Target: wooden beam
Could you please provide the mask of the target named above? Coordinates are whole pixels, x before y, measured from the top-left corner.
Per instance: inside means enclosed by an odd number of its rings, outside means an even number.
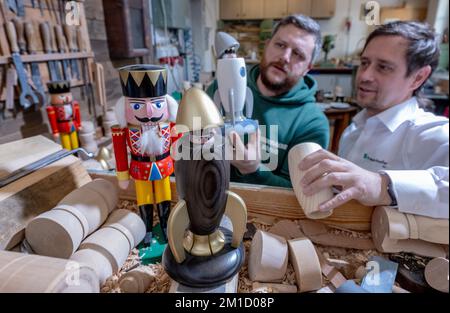
[[[59,53],[45,54],[41,54],[21,55],[21,59],[23,63],[30,63],[35,62],[40,63],[57,60],[76,59],[80,59],[93,58],[95,53],[89,52],[72,52],[70,53]],[[11,57],[0,57],[0,64],[7,64],[13,61]]]
[[[307,219],[301,208],[292,189],[234,183],[230,183],[230,190],[241,196],[245,201],[249,215],[253,214],[269,216],[281,219]],[[370,231],[371,217],[373,211],[373,207],[367,207],[362,205],[355,201],[351,201],[334,210],[332,216],[319,220],[328,225],[341,227],[347,229],[361,231]],[[123,199],[136,201],[134,182],[130,181],[130,184],[126,190],[121,190],[119,197]],[[117,184],[117,180],[115,174],[110,172],[88,171],[93,178],[102,178],[107,179]],[[176,189],[175,177],[171,177],[172,202],[176,202],[178,199]]]

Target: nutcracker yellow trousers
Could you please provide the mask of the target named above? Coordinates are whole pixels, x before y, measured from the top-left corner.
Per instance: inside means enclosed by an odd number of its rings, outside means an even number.
[[[136,193],[138,206],[146,204],[156,204],[160,203],[164,201],[171,201],[170,177],[165,177],[164,179],[152,181],[135,180]]]
[[[77,132],[75,131],[74,131],[70,133],[60,133],[61,143],[64,149],[70,150],[75,149],[79,147],[78,140]]]

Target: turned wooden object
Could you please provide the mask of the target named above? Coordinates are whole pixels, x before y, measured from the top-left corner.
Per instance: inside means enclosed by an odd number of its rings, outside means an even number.
[[[108,215],[116,206],[118,199],[118,194],[117,189],[111,182],[101,179],[96,179],[75,190],[70,193],[59,202],[55,208],[36,217],[26,226],[25,235],[27,240],[34,252],[41,255],[65,258],[69,258],[78,248],[82,240],[98,228],[106,219]]]
[[[106,221],[104,226],[95,232],[83,241],[80,246],[80,250],[91,249],[101,253],[103,257],[107,258],[111,266],[113,272],[117,272],[124,264],[130,252],[145,236],[145,226],[140,216],[130,211],[128,211],[126,215],[121,215],[124,213],[113,214]],[[129,230],[127,227],[133,228]]]
[[[425,279],[428,284],[433,288],[437,290],[445,293],[449,293],[449,260],[444,258],[435,258],[428,263],[425,268]]]
[[[319,211],[319,205],[333,198],[333,193],[331,188],[325,189],[311,196],[304,196],[300,182],[305,173],[298,168],[300,162],[308,155],[318,150],[322,149],[320,145],[308,142],[296,145],[289,151],[288,156],[289,171],[292,184],[295,194],[306,216],[311,219],[321,219],[332,215],[332,211],[325,212]]]
[[[320,262],[318,256],[312,243],[309,239],[304,238],[302,239],[288,240],[289,252],[289,259],[295,270],[297,284],[300,292],[306,292],[316,290],[322,288],[322,275]]]
[[[397,209],[389,207],[377,207],[374,211],[372,218],[372,235],[375,246],[378,251],[386,253],[408,252],[423,256],[436,257],[445,257],[446,253],[443,245],[448,245],[449,241],[449,220],[437,219],[409,214],[401,213]]]
[[[112,266],[110,261],[105,255],[98,251],[93,249],[82,249],[77,251],[71,256],[70,260],[85,264],[94,270],[99,280],[100,285],[104,284],[108,278],[112,276],[113,272]]]
[[[91,152],[95,154],[98,150],[98,145],[96,139],[96,133],[94,123],[90,121],[82,121],[82,127],[78,133],[78,136],[80,140],[81,146],[89,152]]]
[[[93,269],[85,265],[62,259],[56,258],[5,251],[0,251],[0,293],[71,293],[75,292],[86,293],[95,293],[99,292],[99,283],[98,278]]]
[[[110,137],[112,136],[111,131],[111,127],[116,124],[118,124],[116,116],[114,110],[107,110],[104,115],[103,118],[103,123],[102,125],[104,129],[105,135],[105,137]]]
[[[152,269],[146,266],[142,266],[125,273],[121,276],[119,280],[119,286],[122,292],[127,293],[144,293],[149,288],[151,283],[155,280],[156,275]]]
[[[288,247],[285,239],[280,236],[258,230],[254,235],[250,249],[248,267],[249,276],[252,281],[267,282],[278,282],[282,280],[287,270],[288,258]]]
[[[25,237],[25,229],[32,219],[42,213],[54,208],[63,197],[75,189],[87,183],[92,180],[78,158],[71,155],[53,163],[0,188],[0,250],[9,250],[21,242]],[[0,179],[19,169],[61,150],[60,145],[40,135],[0,145]]]

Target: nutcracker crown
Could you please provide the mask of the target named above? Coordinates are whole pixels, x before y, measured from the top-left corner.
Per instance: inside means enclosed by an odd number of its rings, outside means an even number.
[[[51,94],[57,94],[66,93],[70,92],[70,81],[66,80],[62,80],[58,81],[51,81],[47,83],[48,92]]]
[[[118,69],[121,79],[121,84],[124,97],[139,98],[145,98],[160,97],[167,94],[167,72],[165,68],[157,65],[139,64],[122,67]]]

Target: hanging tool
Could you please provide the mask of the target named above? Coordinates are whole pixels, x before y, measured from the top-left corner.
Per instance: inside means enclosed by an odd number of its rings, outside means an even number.
[[[13,22],[9,21],[5,23],[8,38],[10,43],[10,47],[12,52],[12,57],[17,73],[21,91],[19,99],[20,105],[24,107],[25,109],[29,107],[33,104],[38,104],[39,100],[38,98],[29,86],[25,70],[19,52],[19,48],[17,43],[17,39],[16,30],[14,26]]]
[[[56,53],[58,52],[58,48],[57,46],[55,32],[54,27],[51,26],[49,22],[47,22],[49,30],[50,40],[51,45],[52,53]],[[64,71],[62,62],[60,61],[55,61],[56,66],[57,70],[57,73],[61,79],[68,79],[66,76],[66,71]],[[61,77],[65,76],[64,77],[64,78]]]
[[[70,52],[77,52],[76,45],[76,40],[77,40],[74,27],[66,24],[64,24],[64,32],[66,36]],[[71,65],[71,69],[72,75],[76,77],[79,81],[81,79],[80,76],[79,68],[78,67],[78,63],[76,59],[71,59],[70,61]]]
[[[84,84],[86,95],[88,99],[88,104],[89,110],[93,109],[93,114],[95,118],[97,117],[96,113],[95,102],[92,85],[90,72],[89,67],[88,59],[83,57],[82,62],[83,66],[82,67],[82,72]],[[82,32],[81,27],[78,27],[76,31],[76,36],[75,40],[74,45],[75,50],[79,50],[83,52],[87,53],[87,45],[84,39]],[[77,46],[78,43],[78,48]]]
[[[30,63],[31,71],[31,77],[34,85],[37,91],[37,95],[41,98],[41,102],[44,106],[47,102],[47,101],[44,87],[42,83],[39,67],[39,64],[35,62]],[[36,40],[33,26],[29,21],[24,24],[26,38],[27,40],[28,54],[32,55],[37,53],[36,48]]]
[[[58,47],[58,51],[61,53],[66,53],[68,52],[68,48],[67,43],[62,31],[62,27],[59,25],[55,25],[54,28],[57,43]],[[62,60],[63,71],[64,73],[65,79],[70,81],[71,79],[71,75],[69,71],[69,62],[67,59],[63,59],[65,60]]]
[[[44,11],[43,0],[38,0],[39,2],[39,7],[41,15],[42,16],[44,16]]]
[[[6,97],[5,108],[8,110],[14,110],[14,114],[15,116],[14,95],[14,89],[17,84],[17,72],[11,67],[10,66],[7,70],[6,79]]]
[[[26,44],[24,36],[24,26],[22,21],[16,18],[14,20],[13,19],[16,30],[17,42],[19,49],[19,53],[22,54],[26,53]]]
[[[68,151],[70,150],[63,149],[58,151],[43,158],[32,163],[13,172],[4,178],[0,180],[0,188],[1,188],[25,176],[34,172],[39,169],[44,167],[68,156],[76,153],[80,152],[85,155],[89,158],[92,158],[95,154],[87,152],[84,148],[79,148]]]
[[[24,5],[23,0],[16,0],[17,10],[17,16],[23,17],[24,15],[25,17],[25,9]]]
[[[46,53],[51,53],[52,51],[50,37],[50,32],[48,24],[44,22],[40,24],[40,30],[42,39]],[[50,74],[50,78],[52,81],[61,80],[61,78],[58,73],[56,68],[56,64],[55,61],[48,61],[48,67]]]
[[[16,0],[7,0],[8,6],[8,7],[13,13],[17,15],[18,10]]]

